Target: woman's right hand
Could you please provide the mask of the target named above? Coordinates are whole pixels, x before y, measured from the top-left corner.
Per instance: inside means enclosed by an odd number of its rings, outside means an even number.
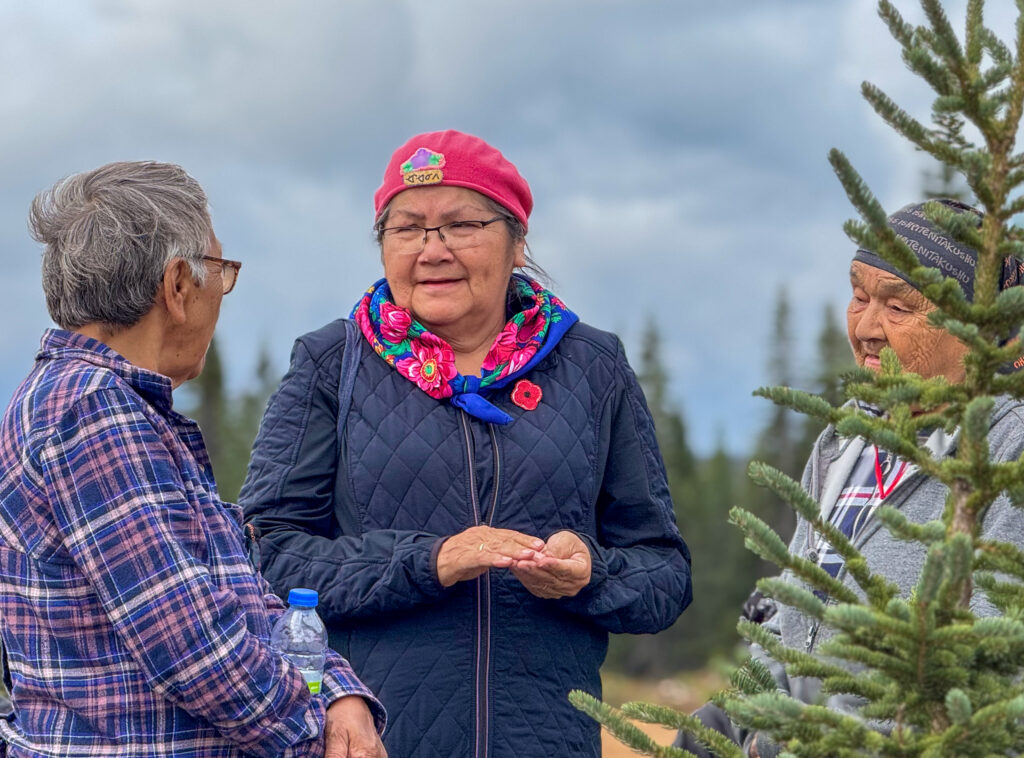
[[[516,560],[529,560],[538,551],[542,550],[545,544],[543,540],[517,531],[481,525],[469,528],[444,540],[437,557],[437,573],[440,583],[447,588],[458,582],[476,578],[491,568],[510,568]]]

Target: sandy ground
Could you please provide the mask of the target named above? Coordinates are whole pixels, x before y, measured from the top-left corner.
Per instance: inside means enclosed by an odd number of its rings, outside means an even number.
[[[684,712],[691,712],[705,702],[710,694],[724,686],[725,682],[720,675],[708,670],[657,681],[637,680],[603,673],[605,702],[617,707],[628,701],[639,701],[665,705]],[[635,758],[638,754],[617,740],[606,730],[602,728],[602,740],[603,758]],[[659,744],[670,745],[675,736],[674,730],[658,725],[636,722],[637,726],[649,735]]]
[[[619,742],[606,730],[602,728],[602,744],[603,758],[635,758],[638,754],[625,745]],[[659,725],[640,723],[636,724],[660,744],[669,745],[674,738],[676,732]]]

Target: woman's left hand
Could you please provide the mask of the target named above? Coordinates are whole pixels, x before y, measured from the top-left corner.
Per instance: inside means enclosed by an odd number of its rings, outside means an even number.
[[[590,582],[592,561],[589,549],[584,541],[572,531],[560,531],[552,535],[545,544],[544,548],[529,559],[516,561],[510,569],[528,591],[540,598],[551,599],[574,596]]]

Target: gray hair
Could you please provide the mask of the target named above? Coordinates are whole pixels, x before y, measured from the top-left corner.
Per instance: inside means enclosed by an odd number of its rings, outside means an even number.
[[[32,238],[45,245],[42,257],[42,281],[49,315],[63,329],[72,329],[96,322],[113,332],[135,325],[152,307],[167,265],[177,257],[187,262],[196,281],[202,283],[208,273],[202,257],[208,251],[213,231],[205,193],[198,182],[177,165],[153,162],[118,162],[64,178],[36,196],[31,205],[29,222]]]
[[[547,273],[532,257],[528,244],[525,243],[526,231],[522,223],[505,207],[491,198],[481,193],[477,193],[489,211],[502,217],[508,231],[513,242],[523,241],[525,248],[524,253],[526,260],[526,265],[522,268],[538,279],[542,281],[550,278]],[[382,230],[386,225],[391,209],[392,198],[380,213],[374,226],[374,231],[379,247],[382,243]]]

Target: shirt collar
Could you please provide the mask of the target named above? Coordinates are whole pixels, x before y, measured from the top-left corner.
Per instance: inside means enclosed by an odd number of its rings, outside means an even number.
[[[97,340],[78,333],[60,329],[49,329],[43,334],[36,360],[81,360],[107,369],[115,373],[162,413],[170,413],[173,401],[171,379],[161,374],[136,366],[110,347]]]

